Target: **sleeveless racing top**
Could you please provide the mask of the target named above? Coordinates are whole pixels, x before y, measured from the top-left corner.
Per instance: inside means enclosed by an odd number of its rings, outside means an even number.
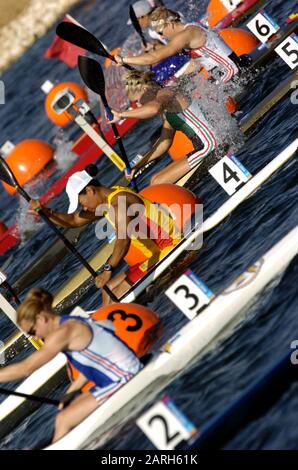
[[[204,28],[196,23],[185,24],[184,29],[190,26],[194,26],[202,29],[206,35],[206,41],[204,46],[193,49],[186,49],[192,59],[200,61],[201,65],[209,71],[213,70],[216,66],[224,75],[220,78],[220,81],[225,83],[229,81],[234,75],[238,73],[238,69],[234,62],[229,57],[233,52],[230,48],[218,35],[216,31]]]
[[[137,197],[143,202],[144,210],[141,214],[132,212],[131,216],[136,215],[136,223],[132,220],[129,235],[131,239],[131,243],[146,256],[147,260],[140,265],[140,269],[145,271],[154,264],[161,259],[180,241],[182,236],[174,223],[172,216],[161,206],[137,194]],[[136,193],[127,187],[113,186],[113,191],[108,197],[108,206],[111,207],[111,201],[118,193],[130,193],[136,195]],[[114,222],[106,212],[105,216],[115,228]]]
[[[83,350],[78,351],[68,350],[63,352],[72,364],[87,378],[95,383],[98,387],[105,387],[113,383],[124,383],[131,379],[142,367],[140,362],[132,350],[118,337],[114,333],[114,327],[112,322],[107,321],[103,322],[97,321],[80,316],[74,317],[67,315],[61,317],[60,324],[70,321],[79,321],[89,326],[92,336],[90,344]]]

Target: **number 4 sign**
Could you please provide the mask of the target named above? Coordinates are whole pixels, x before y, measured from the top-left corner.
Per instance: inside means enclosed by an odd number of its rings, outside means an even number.
[[[237,6],[243,2],[243,0],[220,0],[221,2],[228,11],[230,12],[237,8]]]
[[[210,169],[209,172],[212,176],[222,187],[229,195],[232,195],[250,179],[252,175],[249,172],[234,155],[230,156],[231,157],[226,156],[222,158],[219,162]]]

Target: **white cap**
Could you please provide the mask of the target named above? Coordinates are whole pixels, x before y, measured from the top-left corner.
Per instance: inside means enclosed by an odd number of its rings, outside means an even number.
[[[68,180],[66,187],[66,192],[69,198],[70,203],[68,211],[68,214],[71,214],[75,212],[79,204],[79,195],[82,190],[88,185],[93,178],[85,171],[81,171],[73,174]]]
[[[152,7],[147,0],[140,0],[136,2],[132,5],[132,6],[134,10],[136,17],[139,18],[143,16],[148,15],[153,9]],[[129,25],[133,24],[132,23],[130,19],[129,19],[127,23]]]

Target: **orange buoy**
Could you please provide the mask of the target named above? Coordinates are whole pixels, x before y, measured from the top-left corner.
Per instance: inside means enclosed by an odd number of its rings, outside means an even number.
[[[183,133],[181,131],[177,131],[175,134],[173,142],[169,150],[169,154],[173,161],[178,160],[184,157],[189,153],[193,152],[194,148],[192,143],[190,139]]]
[[[211,0],[207,8],[206,19],[207,17],[208,26],[211,28],[215,27],[222,19],[226,17],[229,13],[228,9],[224,6],[221,0]]]
[[[219,31],[220,36],[229,47],[239,56],[243,54],[248,54],[252,52],[259,44],[259,42],[255,36],[249,31],[243,29],[237,28],[227,28]]]
[[[121,51],[121,47],[117,47],[113,49],[112,49],[110,53],[113,56],[119,54]],[[104,63],[105,68],[109,68],[112,65],[113,61],[108,58],[107,58]]]
[[[197,208],[197,204],[200,204],[200,200],[196,195],[186,188],[180,187],[174,184],[160,184],[150,186],[141,191],[140,194],[153,202],[155,202],[165,206],[170,212],[178,229],[182,231],[191,217],[195,212]]]
[[[46,165],[53,159],[54,153],[54,149],[49,144],[37,139],[28,139],[16,145],[9,155],[5,158],[7,163],[16,177],[16,178],[21,186],[33,179],[37,174],[41,172]],[[3,184],[4,187],[9,194],[15,194],[16,189],[4,183]]]
[[[4,236],[4,234],[8,229],[4,222],[0,221],[0,238],[3,234]]]
[[[153,202],[154,202],[168,206],[172,206],[172,210],[171,210],[175,223],[179,230],[183,231],[185,225],[195,211],[196,207],[195,207],[199,202],[198,198],[190,191],[184,188],[171,184],[163,184],[161,185],[153,185],[146,188],[141,191],[140,194]],[[127,254],[124,259],[129,266],[133,266],[146,260],[147,259],[143,252],[131,244]],[[182,208],[185,203],[185,212],[184,214]]]
[[[55,125],[62,127],[66,126],[72,120],[69,114],[65,111],[60,114],[56,112],[53,108],[53,104],[61,92],[68,91],[75,96],[74,103],[76,103],[79,99],[83,99],[84,101],[88,101],[88,97],[86,91],[79,85],[75,83],[71,82],[64,82],[54,86],[46,96],[45,105],[45,110],[48,117]]]
[[[156,313],[144,306],[133,303],[126,304],[124,303],[117,303],[104,306],[91,315],[94,320],[110,320],[114,323],[115,329],[115,334],[131,348],[138,357],[143,357],[157,340],[161,331],[160,322],[160,318]]]
[[[117,303],[102,307],[92,314],[92,319],[99,321],[109,320],[113,322],[115,327],[115,334],[134,351],[137,356],[141,357],[149,351],[149,350],[159,338],[162,332],[162,328],[159,317],[156,313],[149,309],[140,305],[132,303],[128,304],[122,303]],[[79,374],[78,370],[68,361],[68,373],[71,381],[75,380]],[[81,390],[87,391],[95,384],[88,382]]]

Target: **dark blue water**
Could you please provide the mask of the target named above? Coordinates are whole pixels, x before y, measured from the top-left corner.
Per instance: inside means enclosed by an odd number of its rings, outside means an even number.
[[[269,365],[288,349],[292,340],[298,338],[297,257],[282,276],[264,291],[258,301],[247,313],[247,318],[236,332],[189,369],[163,392],[171,396],[197,426],[218,412],[236,396]],[[206,237],[204,246],[197,258],[190,266],[216,293],[222,290],[242,271],[298,224],[297,193],[297,159],[289,163],[237,209],[227,220]],[[7,91],[7,104],[0,109],[2,121],[1,142],[8,138],[16,142],[28,137],[36,137],[48,140],[57,132],[46,119],[43,110],[43,97],[38,87],[47,77],[52,80],[71,79],[79,81],[78,73],[55,61],[44,61],[41,54],[51,41],[54,32],[50,32],[33,46],[3,77]],[[281,399],[266,415],[243,430],[226,447],[236,449],[266,449],[270,448],[297,449],[297,385],[293,385]],[[251,132],[245,146],[238,154],[242,162],[254,174],[270,161],[297,136],[295,113],[296,108],[287,98],[265,117]],[[121,44],[129,33],[125,24],[128,2],[121,0],[112,6],[106,0],[87,3],[75,9],[72,14],[111,47]],[[29,418],[0,444],[1,448],[23,448],[34,447],[50,434],[55,411],[51,407],[45,406]],[[255,83],[248,88],[243,111],[249,110],[291,71],[278,59],[255,79]],[[53,239],[45,227],[21,249],[15,249],[14,259],[7,270],[11,280],[16,279],[39,250]],[[151,444],[131,420],[105,447],[111,449],[151,449]],[[170,335],[186,322],[183,316],[162,293],[149,306],[160,314],[166,326],[166,335]],[[44,276],[35,284],[50,288],[54,293],[80,265],[69,255],[51,273]],[[205,218],[228,198],[210,177],[206,177],[195,190],[204,200]],[[148,147],[150,136],[157,123],[142,122],[124,140],[130,156]],[[291,1],[268,2],[268,10],[281,25],[291,11]],[[14,220],[14,212],[18,205],[17,198],[10,199],[1,191],[0,207],[1,218],[8,222]],[[94,235],[94,226],[83,234],[78,248],[88,257],[99,247]],[[197,7],[190,9],[190,2],[170,1],[172,8],[178,8],[191,18],[204,12]],[[99,294],[94,291],[80,304],[90,309],[99,305]],[[63,193],[52,205],[62,210],[66,209],[67,200]],[[102,180],[107,183],[112,176],[112,168],[107,168],[102,175]],[[1,322],[1,335],[4,339],[9,333],[9,326]]]

